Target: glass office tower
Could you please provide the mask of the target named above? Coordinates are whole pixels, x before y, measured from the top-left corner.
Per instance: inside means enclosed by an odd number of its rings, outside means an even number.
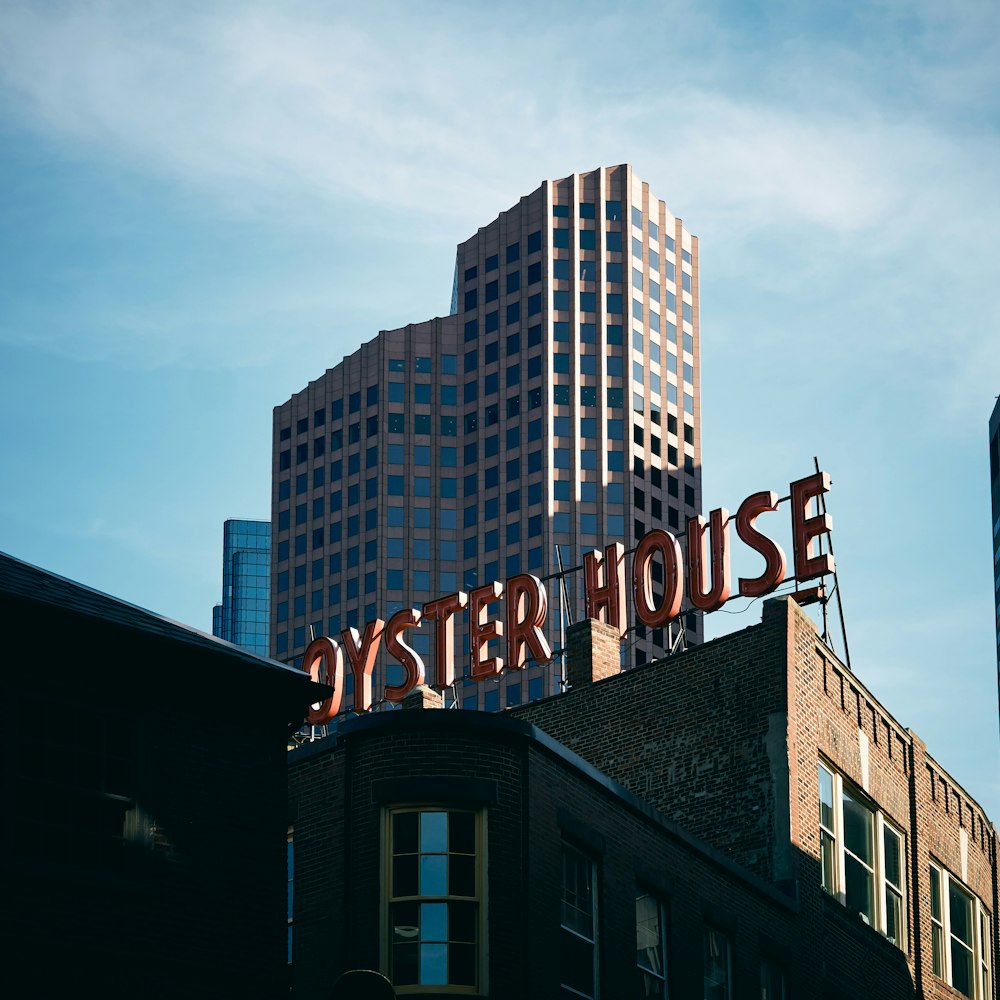
[[[563,626],[583,616],[582,561],[584,552],[620,540],[628,550],[652,526],[682,532],[687,518],[701,510],[698,242],[625,164],[546,182],[458,247],[451,315],[380,334],[274,411],[272,524],[276,541],[272,575],[272,656],[297,662],[313,634],[339,636],[341,630],[447,594],[528,572],[542,578],[548,590],[550,645],[558,650]],[[460,679],[447,702],[493,710],[554,693],[560,681],[559,658],[548,668],[537,665],[480,684]],[[668,649],[683,624],[688,645],[701,641],[701,620],[686,612],[670,629],[631,629],[623,654],[629,667],[655,658]],[[430,667],[434,638],[428,625],[406,635]],[[379,661],[373,690],[399,681],[400,668]],[[467,621],[456,619],[456,653],[468,669]]]
[[[224,524],[223,547],[223,601],[213,608],[213,635],[262,656],[269,656],[271,522],[229,519]]]

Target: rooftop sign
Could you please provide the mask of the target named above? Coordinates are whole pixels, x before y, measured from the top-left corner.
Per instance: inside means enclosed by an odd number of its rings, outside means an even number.
[[[421,611],[411,608],[398,611],[386,622],[378,618],[367,623],[362,636],[355,627],[342,630],[340,642],[327,636],[314,639],[303,654],[302,669],[334,689],[332,696],[312,708],[305,721],[312,726],[329,722],[341,711],[347,663],[354,679],[354,712],[366,712],[373,706],[372,673],[381,644],[404,667],[405,678],[401,684],[385,686],[384,699],[398,703],[416,686],[427,683],[427,667],[405,640],[406,631],[426,624],[434,629],[436,641],[433,687],[444,688],[455,684],[454,616],[467,608],[472,679],[481,680],[524,667],[529,657],[540,663],[551,662],[552,653],[543,629],[547,618],[547,595],[543,583],[531,574],[518,574],[501,583],[495,581],[466,593],[461,591],[426,603]],[[676,537],[664,529],[653,529],[642,537],[632,555],[629,587],[626,582],[625,548],[620,541],[584,554],[585,616],[605,621],[623,636],[629,631],[626,602],[630,590],[635,621],[647,627],[661,627],[678,616],[686,593],[690,606],[707,613],[721,608],[734,594],[730,560],[730,525],[734,521],[738,538],[762,556],[766,566],[758,577],[738,579],[736,595],[755,598],[772,592],[786,579],[786,556],[778,544],[755,527],[760,515],[778,510],[779,497],[771,490],[748,495],[733,518],[724,507],[711,511],[707,523],[701,515],[687,519],[687,561]],[[830,490],[830,477],[822,471],[789,484],[795,580],[801,582],[834,572],[833,553],[816,551],[815,539],[832,528],[829,514],[809,514],[810,502]],[[663,565],[663,593],[659,598],[654,591],[652,569],[657,556]],[[490,641],[506,639],[504,656],[488,654]],[[504,612],[494,617],[490,613],[490,605],[505,600]]]

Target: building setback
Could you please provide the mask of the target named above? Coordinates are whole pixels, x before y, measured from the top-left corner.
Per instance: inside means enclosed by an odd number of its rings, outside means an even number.
[[[271,523],[267,521],[229,519],[224,523],[223,544],[223,601],[213,608],[213,635],[266,658],[269,652]]]
[[[272,571],[272,656],[298,661],[312,634],[333,636],[399,610],[525,572],[547,579],[560,568],[579,568],[584,552],[618,539],[627,545],[654,525],[679,530],[701,505],[698,279],[698,242],[626,165],[546,182],[457,248],[452,315],[382,333],[274,411],[272,524],[276,548]],[[531,664],[524,673],[486,686],[461,680],[449,696],[466,708],[498,709],[552,694],[558,689],[558,669]],[[623,662],[639,665],[661,654],[673,640],[669,628],[632,633]],[[554,649],[562,645],[560,587],[549,579],[549,639]],[[582,615],[581,573],[568,572],[564,596],[574,621]],[[379,658],[373,689],[399,681],[399,669]],[[406,639],[430,663],[434,640],[426,628]],[[673,627],[686,623],[689,644],[702,640],[701,619],[686,613]]]
[[[10,987],[44,996],[70,995],[159,998],[235,996],[268,1000],[287,992],[286,851],[286,737],[301,722],[309,703],[329,692],[295,671],[0,553],[0,620],[4,621],[5,666],[0,677],[3,824],[0,839],[4,900],[0,929],[5,950],[4,976]]]
[[[400,996],[582,997],[785,998],[997,998],[997,831],[980,807],[822,641],[808,617],[789,598],[765,601],[762,623],[662,661],[620,673],[615,636],[604,624],[584,620],[570,632],[570,690],[497,716],[457,711],[404,711],[353,718],[333,737],[298,748],[290,756],[290,804],[296,852],[293,995],[309,996],[350,966],[377,968],[391,977]],[[403,707],[435,704],[433,691],[411,694]]]

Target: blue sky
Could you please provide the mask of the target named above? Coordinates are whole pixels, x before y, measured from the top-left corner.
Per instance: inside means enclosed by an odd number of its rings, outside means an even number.
[[[1000,230],[1000,8],[993,2],[746,3],[466,4],[4,3],[0,9],[0,398],[1,436],[0,549],[200,628],[210,629],[212,604],[220,598],[221,526],[226,516],[268,517],[271,409],[379,331],[448,311],[455,246],[547,177],[628,161],[701,241],[705,504],[736,507],[743,496],[808,474],[815,454],[835,481],[829,499],[854,668],[904,725],[1000,820],[1000,778],[986,426],[1000,383],[997,234]],[[757,622],[760,609],[735,602],[711,620],[710,635]]]

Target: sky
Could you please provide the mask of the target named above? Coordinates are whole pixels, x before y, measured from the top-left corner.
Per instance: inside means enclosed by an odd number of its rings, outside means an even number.
[[[998,822],[1000,781],[987,426],[1000,386],[1000,184],[1000,6],[990,0],[802,2],[439,3],[1,2],[0,13],[0,550],[209,632],[212,605],[221,599],[222,522],[229,517],[269,518],[271,410],[378,332],[448,313],[456,246],[546,179],[627,161],[700,241],[704,502],[734,510],[745,495],[808,475],[816,456],[834,483],[828,498],[853,670]],[[709,637],[756,623],[760,604],[735,601],[708,620]]]

